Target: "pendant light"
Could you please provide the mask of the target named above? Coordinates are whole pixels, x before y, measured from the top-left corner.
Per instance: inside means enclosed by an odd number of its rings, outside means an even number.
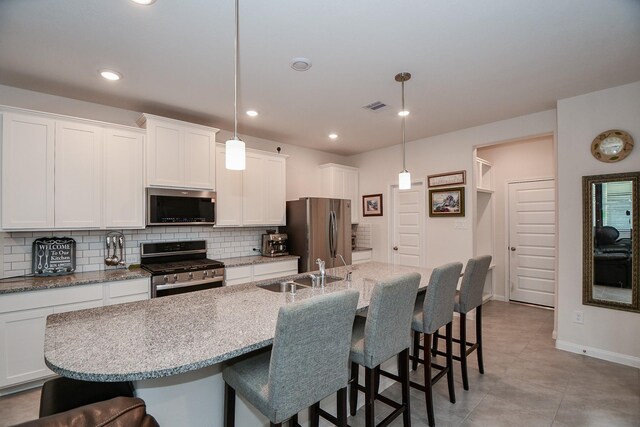
[[[396,75],[395,78],[396,81],[401,82],[402,90],[402,110],[398,113],[402,118],[402,137],[403,159],[403,170],[399,174],[399,179],[398,181],[400,190],[404,190],[411,189],[411,178],[410,174],[406,168],[406,152],[405,129],[405,125],[406,117],[408,113],[405,109],[405,100],[404,83],[411,78],[411,73],[403,72]]]
[[[226,141],[225,146],[225,165],[226,169],[235,170],[244,170],[246,167],[245,144],[238,136],[238,108],[237,104],[238,98],[238,65],[239,61],[238,54],[239,49],[238,45],[239,33],[239,0],[235,0],[235,32],[234,55],[234,133],[233,138]]]

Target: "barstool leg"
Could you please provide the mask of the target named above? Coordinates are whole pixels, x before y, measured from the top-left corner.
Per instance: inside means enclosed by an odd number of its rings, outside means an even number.
[[[411,427],[410,404],[410,390],[409,367],[409,349],[407,348],[398,355],[398,374],[401,379],[402,395],[402,404],[404,405],[403,420],[403,427]]]
[[[436,330],[432,337],[433,341],[431,352],[432,357],[436,357],[437,356],[438,346],[440,336],[439,334],[439,330]]]
[[[319,410],[320,404],[321,403],[317,402],[316,403],[312,405],[309,409],[309,417],[310,427],[318,427],[319,425]]]
[[[484,374],[483,360],[482,347],[482,305],[479,305],[476,309],[476,327],[477,357],[480,374]]]
[[[289,427],[297,427],[299,426],[298,419],[298,414],[295,414],[295,415],[291,417],[288,423],[289,425]]]
[[[434,410],[433,406],[432,389],[431,362],[431,358],[426,354],[424,360],[424,373],[425,395],[425,399],[429,425],[431,427],[435,426]],[[424,345],[425,349],[431,348],[431,334],[424,334]]]
[[[452,331],[453,327],[452,322],[451,322],[446,325],[446,365],[448,385],[450,400],[451,404],[456,402],[455,393],[454,383],[453,366],[453,335]]]
[[[466,329],[466,313],[460,313],[460,353],[461,369],[463,382],[463,386],[464,390],[469,390],[468,378],[467,365],[467,350]]]
[[[413,350],[412,369],[413,371],[417,370],[418,365],[419,361],[419,343],[420,333],[416,331],[413,331]]]
[[[365,367],[365,427],[375,427],[375,414],[374,410],[375,390],[375,369]]]
[[[225,427],[235,427],[235,390],[225,382],[225,386],[224,403],[225,407],[224,412],[224,423]]]
[[[358,395],[359,370],[359,365],[352,362],[351,365],[351,377],[350,394],[349,398],[350,402],[350,416],[355,416],[356,415]]]
[[[347,427],[347,388],[345,387],[337,391],[337,421],[338,427]]]

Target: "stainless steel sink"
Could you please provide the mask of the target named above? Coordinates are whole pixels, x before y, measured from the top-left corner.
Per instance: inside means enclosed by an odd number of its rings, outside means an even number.
[[[306,285],[298,283],[294,283],[293,281],[283,281],[281,282],[277,282],[264,285],[258,285],[258,287],[269,291],[282,293],[287,292],[292,292],[292,286],[296,286],[298,288],[304,288],[312,285]]]
[[[300,285],[309,287],[313,285],[313,279],[309,276],[300,278],[292,280],[296,283]],[[324,285],[335,282],[343,280],[343,278],[334,276],[325,276],[324,281]],[[319,276],[317,280],[321,280],[319,278]]]

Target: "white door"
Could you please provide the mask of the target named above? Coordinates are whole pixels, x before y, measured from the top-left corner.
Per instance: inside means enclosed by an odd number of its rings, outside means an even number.
[[[215,221],[217,226],[238,226],[242,225],[243,190],[242,186],[243,178],[243,171],[231,170],[226,169],[225,164],[225,148],[223,144],[216,147],[216,187],[217,191],[216,210],[216,217]]]
[[[509,266],[510,300],[554,307],[555,283],[556,234],[555,213],[555,179],[537,181],[509,183],[508,201],[509,211]]]
[[[197,129],[184,128],[184,147],[186,161],[185,170],[185,187],[194,188],[199,188],[213,190],[215,179],[215,133]]]
[[[243,191],[243,204],[242,225],[261,225],[265,224],[265,205],[266,201],[265,186],[265,179],[266,169],[264,156],[256,153],[246,152],[246,168],[243,172],[242,193]]]
[[[269,156],[265,158],[265,171],[264,180],[266,184],[265,193],[266,191],[265,210],[265,225],[285,225],[286,221],[286,158],[272,157]]]
[[[392,249],[392,263],[395,264],[418,267],[422,265],[424,246],[423,230],[424,228],[424,192],[422,183],[413,183],[411,190],[399,190],[397,186],[393,186],[392,227],[393,232]]]
[[[147,160],[148,176],[148,185],[182,187],[185,185],[185,162],[184,133],[183,128],[172,123],[158,122],[150,119],[147,124],[148,146],[148,156]]]

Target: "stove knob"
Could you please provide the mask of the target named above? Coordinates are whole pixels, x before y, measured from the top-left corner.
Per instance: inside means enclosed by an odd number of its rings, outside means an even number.
[[[165,275],[163,276],[163,280],[165,283],[168,282],[168,277],[169,276]]]
[[[188,274],[189,280],[192,280],[193,278],[193,272],[189,272]]]
[[[207,277],[208,275],[208,271],[205,270],[203,273],[203,277]]]
[[[179,275],[175,274],[174,273],[173,278],[174,283],[177,281],[178,277],[178,276]]]

